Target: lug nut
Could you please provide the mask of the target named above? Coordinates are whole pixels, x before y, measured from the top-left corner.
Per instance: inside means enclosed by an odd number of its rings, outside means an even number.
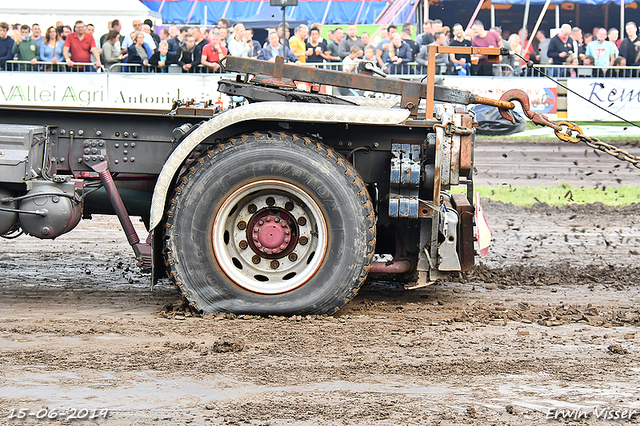
[[[245,221],[241,221],[237,223],[237,228],[241,230],[245,230],[247,225]]]
[[[300,237],[298,242],[302,245],[306,245],[308,242],[308,238],[306,236],[302,236]]]
[[[244,250],[245,249],[248,247],[248,242],[245,240],[243,240],[239,242],[239,245],[240,249]]]
[[[260,256],[256,255],[255,254],[252,258],[252,262],[255,264],[256,264],[260,263],[261,259]]]
[[[274,205],[275,205],[275,199],[272,197],[268,197],[266,200],[266,204],[270,207]]]
[[[254,213],[258,210],[257,209],[256,205],[252,203],[248,205],[248,209],[249,213]]]
[[[295,253],[291,253],[290,255],[289,253],[288,259],[293,262],[295,262],[298,258],[297,254]]]
[[[258,224],[261,226],[264,225],[264,221],[263,220],[259,220]]]
[[[290,201],[289,201],[285,203],[285,209],[289,211],[293,210],[294,206],[294,204]]]
[[[280,222],[280,218],[279,217],[275,217],[274,220],[274,222],[278,223]]]
[[[307,222],[305,217],[299,217],[297,221],[300,226],[304,226],[306,223]]]
[[[277,269],[280,266],[279,261],[275,260],[272,260],[270,263],[270,267],[273,269]]]

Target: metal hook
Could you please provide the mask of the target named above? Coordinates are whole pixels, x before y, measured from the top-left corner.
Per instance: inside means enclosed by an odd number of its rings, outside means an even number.
[[[520,89],[514,89],[506,91],[499,100],[508,102],[513,101],[518,101],[522,106],[524,114],[533,122],[538,125],[550,127],[557,131],[561,131],[562,127],[548,119],[545,115],[531,111],[531,108],[529,98],[526,92]],[[507,109],[499,108],[500,114],[506,119],[514,123],[516,121],[511,111]]]

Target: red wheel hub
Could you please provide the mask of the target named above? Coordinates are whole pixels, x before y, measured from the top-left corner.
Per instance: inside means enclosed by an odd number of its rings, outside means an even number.
[[[251,218],[247,227],[247,239],[253,251],[265,258],[280,258],[289,254],[295,247],[297,240],[297,228],[295,219],[286,210],[278,208],[270,208],[258,212]]]

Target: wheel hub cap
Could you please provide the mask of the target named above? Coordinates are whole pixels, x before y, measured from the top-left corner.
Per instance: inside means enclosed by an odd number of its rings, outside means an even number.
[[[279,208],[270,208],[257,213],[250,219],[247,231],[247,238],[253,251],[261,256],[271,258],[277,258],[285,256],[294,249],[297,241],[296,235],[295,220],[286,210]]]

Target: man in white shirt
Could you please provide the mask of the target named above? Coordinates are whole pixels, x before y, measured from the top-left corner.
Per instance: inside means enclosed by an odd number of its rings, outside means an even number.
[[[144,34],[144,41],[149,47],[153,51],[155,51],[157,47],[155,42],[152,37],[149,33],[143,33],[143,26],[142,21],[138,20],[133,20],[133,27],[136,32],[140,32]],[[135,44],[131,39],[131,35],[127,33],[122,44],[122,48],[124,52],[133,44]]]

